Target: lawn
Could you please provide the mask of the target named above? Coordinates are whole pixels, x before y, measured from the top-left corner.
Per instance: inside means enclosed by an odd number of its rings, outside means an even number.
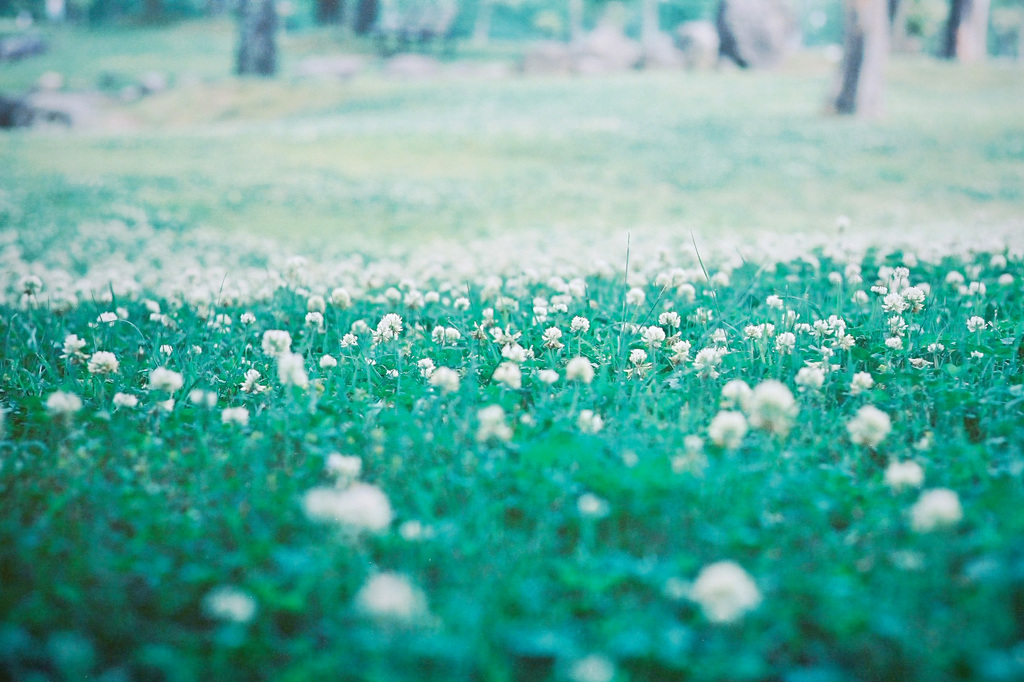
[[[0,680],[277,680],[637,682],[651,680],[1012,680],[1024,678],[1024,271],[1020,72],[999,64],[972,69],[908,59],[892,65],[889,118],[872,124],[819,115],[831,68],[810,56],[773,73],[631,74],[611,77],[393,80],[373,70],[349,82],[245,81],[209,74],[116,111],[131,129],[7,134],[0,139],[0,378]],[[223,25],[203,43],[226,55],[231,33]],[[93,53],[73,76],[88,81],[105,56]],[[170,69],[173,59],[145,53],[136,67]],[[151,44],[168,42],[189,25],[162,29]]]
[[[2,140],[7,167],[0,188],[24,209],[15,227],[26,228],[91,217],[113,203],[129,203],[178,223],[299,240],[310,246],[340,240],[360,247],[497,233],[578,229],[601,234],[627,229],[656,240],[663,234],[761,230],[815,232],[832,229],[839,214],[850,217],[855,228],[883,233],[906,228],[968,226],[979,229],[1019,222],[1024,204],[1024,74],[1010,65],[970,68],[918,59],[897,60],[890,68],[889,115],[882,123],[866,123],[821,115],[834,68],[811,55],[775,73],[644,73],[588,78],[507,78],[495,80],[449,76],[413,81],[384,77],[372,64],[364,75],[348,82],[305,80],[294,75],[294,63],[310,50],[346,50],[317,32],[294,48],[281,78],[271,81],[236,81],[227,76],[232,35],[227,24],[201,29],[189,24],[145,37],[110,39],[132,57],[119,61],[112,49],[89,51],[102,37],[61,34],[63,48],[39,63],[5,66],[13,83],[28,83],[43,69],[63,67],[71,83],[94,81],[104,69],[130,76],[157,67],[179,84],[166,93],[116,109],[127,132],[8,135]],[[185,34],[196,45],[195,54],[172,47]],[[84,52],[92,55],[77,68],[61,59]]]

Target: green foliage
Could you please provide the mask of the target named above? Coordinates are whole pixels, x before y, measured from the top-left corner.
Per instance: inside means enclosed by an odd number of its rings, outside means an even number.
[[[144,212],[123,210],[120,223],[16,234],[5,252],[0,398],[6,412],[0,450],[0,666],[14,679],[121,675],[133,679],[300,679],[333,674],[350,680],[566,678],[589,651],[611,659],[621,679],[767,679],[814,674],[830,679],[984,677],[1000,666],[1019,666],[1013,650],[1022,635],[1019,533],[1024,532],[1022,342],[1023,262],[1019,251],[944,251],[932,260],[885,248],[855,254],[836,245],[797,257],[754,262],[674,251],[632,255],[625,267],[555,266],[538,253],[527,269],[496,278],[485,262],[455,278],[440,251],[433,258],[293,260],[193,233],[152,227]],[[377,534],[317,521],[302,503],[309,489],[348,486],[354,477],[380,487],[396,516]],[[737,561],[752,577],[762,603],[730,624],[714,623],[690,583],[702,567],[721,560]],[[924,487],[954,489],[963,505],[963,519],[926,533],[913,522],[918,483],[895,489],[886,468],[910,460],[924,468]],[[379,572],[404,574],[425,597],[430,613],[376,620],[359,605],[366,583]],[[758,402],[722,389],[737,378],[752,386],[778,379],[797,397],[786,427],[757,428]],[[264,333],[285,329],[311,380],[307,388],[283,385]],[[893,428],[870,446],[856,440],[852,423],[867,404],[886,412]],[[712,423],[723,409],[743,411],[751,426],[735,447],[721,443]],[[449,392],[431,379],[421,360],[459,372],[459,387]],[[82,397],[82,409],[62,417],[51,397],[59,389]],[[521,369],[521,387],[500,382],[494,369],[511,357]],[[586,356],[597,369],[591,383],[574,380],[569,359]],[[330,456],[337,451],[359,459],[361,472],[340,477]],[[180,388],[159,389],[153,370],[162,365],[182,374]],[[225,585],[241,595],[242,608],[210,605]],[[120,361],[112,374],[92,370],[99,350]],[[403,328],[390,340],[377,322],[395,311]],[[820,387],[798,377],[810,365],[823,367]],[[481,431],[493,405],[506,431]],[[241,425],[221,414],[225,407],[247,409]],[[717,348],[717,363],[702,369],[703,351]],[[855,388],[854,373],[873,376],[874,386]],[[542,380],[542,368],[559,373],[552,385]],[[251,369],[265,390],[244,383]],[[71,275],[69,257],[87,260]],[[215,393],[212,407],[194,389]]]

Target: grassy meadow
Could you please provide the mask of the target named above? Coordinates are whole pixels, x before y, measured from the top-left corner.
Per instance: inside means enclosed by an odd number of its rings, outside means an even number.
[[[130,80],[153,68],[170,73],[173,88],[133,103],[104,103],[105,121],[90,130],[4,133],[0,141],[0,680],[418,680],[616,682],[653,680],[1021,680],[1024,669],[1024,74],[1004,64],[972,68],[907,59],[891,65],[889,117],[876,123],[821,116],[832,67],[812,54],[771,73],[642,73],[590,78],[438,76],[413,82],[389,77],[374,64],[349,82],[303,80],[294,73],[300,55],[339,47],[325,34],[291,36],[282,78],[255,82],[228,78],[231,25],[181,25],[122,35],[57,34],[51,55],[0,70],[2,86],[26,88],[45,70],[61,69],[71,84],[89,84],[111,69]],[[503,46],[474,60],[509,59]]]

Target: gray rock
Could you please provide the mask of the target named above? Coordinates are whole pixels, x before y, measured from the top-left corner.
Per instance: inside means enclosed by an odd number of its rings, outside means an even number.
[[[301,76],[308,77],[331,78],[347,79],[356,75],[365,68],[366,59],[355,55],[311,57],[303,60],[298,64],[297,73]]]
[[[551,41],[547,41],[536,44],[525,52],[522,63],[522,72],[530,74],[549,74],[560,73],[567,74],[573,71],[574,60],[567,44]]]
[[[37,35],[14,35],[0,38],[0,61],[13,61],[45,53],[47,49],[47,43],[43,38]]]
[[[658,32],[643,44],[643,57],[642,61],[644,69],[657,68],[679,68],[684,66],[686,62],[683,53],[676,47],[672,36],[666,33]]]
[[[640,43],[627,37],[620,27],[607,23],[596,27],[591,33],[587,34],[579,44],[574,46],[572,51],[576,61],[577,71],[581,73],[608,72],[620,71],[635,68],[640,65],[644,55]]]
[[[440,69],[440,63],[438,59],[426,55],[408,54],[402,54],[389,59],[386,64],[385,70],[389,75],[413,79],[430,77],[436,75]]]
[[[794,12],[786,0],[722,0],[718,12],[716,24],[720,42],[720,55],[729,58],[741,67],[761,68],[775,66],[793,49],[799,38],[798,26]]]
[[[713,23],[709,21],[691,21],[681,24],[677,29],[674,36],[676,45],[682,55],[685,67],[691,69],[706,69],[713,68],[718,61],[719,51],[719,40],[718,33]]]
[[[139,81],[139,86],[144,94],[155,94],[165,91],[168,87],[168,81],[167,77],[164,73],[157,71],[151,71],[144,74]]]

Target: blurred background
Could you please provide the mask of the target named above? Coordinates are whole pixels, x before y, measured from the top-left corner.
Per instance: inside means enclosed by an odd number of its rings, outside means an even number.
[[[0,148],[0,227],[59,234],[82,221],[143,214],[150,223],[170,229],[204,227],[288,239],[307,248],[340,241],[350,248],[377,250],[494,234],[607,234],[626,229],[649,238],[724,230],[822,231],[840,224],[882,232],[905,228],[978,229],[1019,225],[1024,209],[1024,0],[334,0],[0,0]]]

